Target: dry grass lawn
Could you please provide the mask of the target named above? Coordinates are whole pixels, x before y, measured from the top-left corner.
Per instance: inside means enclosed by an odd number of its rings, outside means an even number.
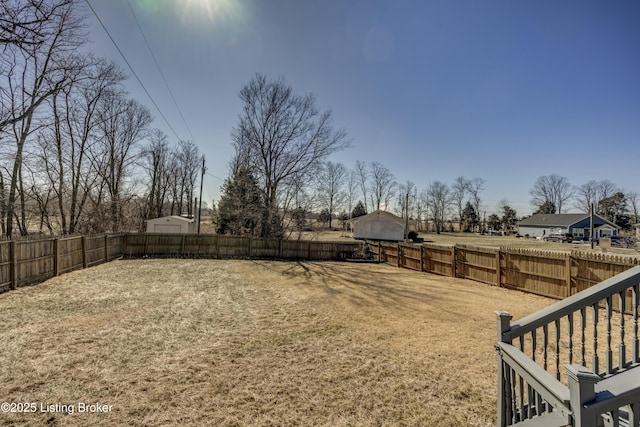
[[[110,413],[59,413],[0,414],[0,425],[44,425],[73,426],[102,425],[161,426],[174,425],[261,426],[284,425],[371,426],[491,426],[495,419],[495,310],[509,310],[517,319],[555,301],[475,282],[430,275],[378,264],[213,260],[160,260],[117,261],[60,276],[37,286],[0,294],[0,343],[0,401],[76,405],[81,402],[111,405]]]

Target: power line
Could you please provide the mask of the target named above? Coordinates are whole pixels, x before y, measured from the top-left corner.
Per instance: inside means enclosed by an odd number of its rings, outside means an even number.
[[[130,0],[126,0],[127,3],[136,23],[139,30],[152,57],[160,75],[168,91],[177,110],[178,111],[187,130],[193,141],[195,141],[195,137],[194,137],[182,111],[179,106],[173,93],[169,85],[161,68],[146,36],[131,4]]]
[[[205,172],[206,174],[207,175],[214,178],[224,182],[225,180],[214,175],[208,172]]]
[[[179,141],[181,139],[178,135],[165,116],[141,80],[110,33],[97,13],[88,0],[85,1],[104,30],[112,42],[129,69],[145,92],[167,125]]]

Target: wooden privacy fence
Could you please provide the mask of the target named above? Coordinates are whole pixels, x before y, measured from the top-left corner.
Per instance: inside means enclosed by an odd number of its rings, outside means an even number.
[[[400,267],[431,273],[473,280],[493,285],[560,299],[573,295],[636,265],[640,265],[640,258],[634,257],[577,251],[567,252],[558,252],[527,249],[476,247],[461,245],[439,245],[427,243],[421,245],[402,243],[368,242],[371,251],[379,261]]]
[[[363,244],[356,242],[338,242],[296,241],[232,236],[204,235],[154,234],[119,234],[114,235],[64,237],[33,240],[0,242],[0,292],[38,283],[60,274],[82,268],[86,268],[121,257],[179,257],[202,258],[256,258],[279,259],[322,260],[346,259]]]
[[[8,241],[0,242],[0,292],[38,283],[60,274],[81,268],[85,268],[109,261],[122,256],[123,241],[124,235],[118,234],[116,235],[82,236],[66,237],[19,241]]]
[[[350,256],[361,244],[356,242],[334,242],[283,240],[262,238],[216,235],[198,235],[154,234],[141,233],[124,235],[123,255],[127,257],[179,257],[202,258],[256,258],[277,259],[330,260],[344,259]]]

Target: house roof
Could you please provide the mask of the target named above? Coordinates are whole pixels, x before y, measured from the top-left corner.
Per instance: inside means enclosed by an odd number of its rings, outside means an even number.
[[[568,227],[590,217],[588,213],[576,213],[574,214],[535,214],[528,218],[521,220],[518,224],[521,226],[530,226],[553,227]],[[612,223],[603,218],[598,215],[593,216],[604,223],[616,228],[618,228]]]
[[[404,224],[404,220],[401,218],[391,213],[384,211],[378,210],[369,214],[355,218],[351,220],[352,224],[358,223],[363,220],[371,220],[380,219],[384,218],[400,224]]]

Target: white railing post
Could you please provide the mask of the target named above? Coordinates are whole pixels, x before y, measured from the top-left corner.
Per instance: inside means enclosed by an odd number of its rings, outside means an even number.
[[[507,399],[504,375],[504,363],[500,352],[498,349],[497,354],[497,427],[505,427],[507,424],[507,419],[508,405],[510,405],[510,399]],[[510,329],[510,323],[513,316],[507,312],[501,311],[496,311],[497,325],[497,342],[504,342],[503,334]],[[510,338],[507,343],[511,343]]]
[[[589,408],[584,404],[591,401],[595,398],[595,386],[601,379],[600,377],[586,368],[580,365],[564,365],[568,375],[568,383],[569,387],[571,408],[573,413],[573,427],[597,427],[597,415],[595,410]]]

